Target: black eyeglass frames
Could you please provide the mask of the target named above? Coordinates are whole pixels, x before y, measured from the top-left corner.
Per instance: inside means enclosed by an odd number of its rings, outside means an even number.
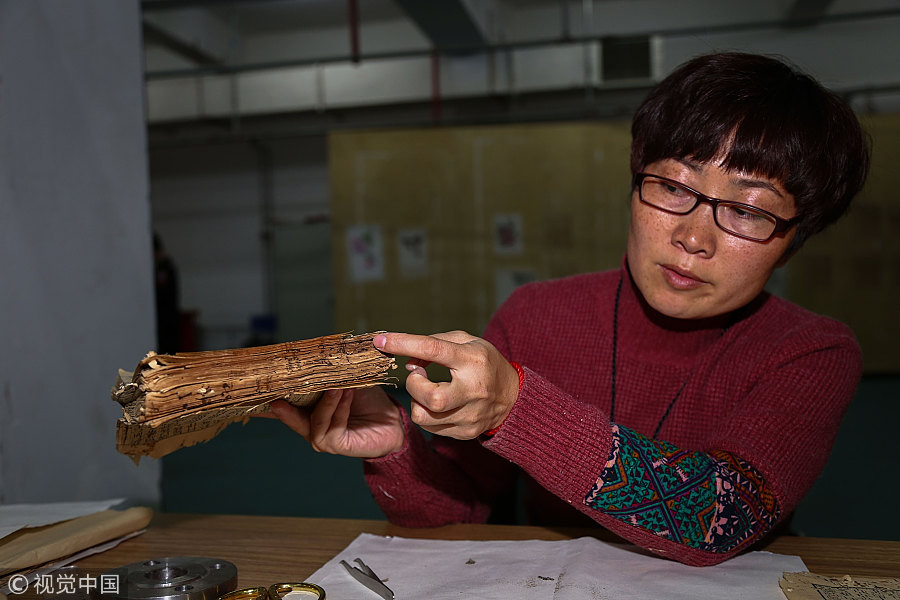
[[[719,228],[738,237],[759,242],[766,242],[779,233],[785,231],[797,223],[799,217],[784,219],[762,209],[743,203],[709,197],[678,181],[644,172],[635,174],[633,185],[638,188],[640,200],[646,204],[672,214],[687,215],[703,202],[709,203],[713,208],[714,221]]]

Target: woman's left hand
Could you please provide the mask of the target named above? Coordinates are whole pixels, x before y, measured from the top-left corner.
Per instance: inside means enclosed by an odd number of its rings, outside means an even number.
[[[455,331],[426,336],[397,333],[380,334],[374,338],[374,345],[384,352],[410,357],[406,367],[409,371],[406,387],[412,398],[411,419],[424,429],[433,433],[458,439],[472,439],[499,426],[510,412],[518,394],[519,379],[517,371],[495,347],[485,340],[461,331]],[[424,367],[433,362],[450,369],[451,382],[433,382],[429,380]]]

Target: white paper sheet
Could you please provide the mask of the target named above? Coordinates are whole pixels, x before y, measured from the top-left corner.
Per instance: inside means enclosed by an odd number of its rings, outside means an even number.
[[[122,498],[97,501],[91,501],[59,503],[18,504],[0,505],[0,540],[6,536],[20,529],[28,527],[39,527],[106,510],[123,502]]]
[[[608,544],[589,537],[560,541],[466,541],[420,540],[362,534],[308,579],[326,589],[328,600],[378,600],[379,596],[359,584],[339,565],[339,561],[360,558],[394,591],[396,600],[423,598],[438,600],[477,598],[481,600],[577,600],[657,598],[694,600],[721,599],[785,600],[777,582],[784,571],[807,571],[800,557],[757,552],[742,555],[713,567],[692,567],[653,556],[633,547]]]

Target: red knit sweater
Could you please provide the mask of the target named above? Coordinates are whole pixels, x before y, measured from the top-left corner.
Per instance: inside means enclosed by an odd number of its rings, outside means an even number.
[[[390,520],[408,526],[433,526],[455,522],[484,522],[522,469],[525,474],[525,506],[533,522],[566,525],[582,514],[619,535],[654,552],[693,565],[715,564],[742,551],[792,512],[824,467],[844,412],[855,391],[861,372],[861,353],[849,328],[765,293],[748,306],[722,320],[686,321],[666,318],[646,305],[625,269],[524,285],[494,315],[484,335],[510,360],[521,365],[519,396],[506,420],[493,437],[463,442],[437,436],[428,441],[406,416],[407,443],[401,452],[365,462],[365,475],[375,498]],[[616,407],[610,419],[614,370]]]

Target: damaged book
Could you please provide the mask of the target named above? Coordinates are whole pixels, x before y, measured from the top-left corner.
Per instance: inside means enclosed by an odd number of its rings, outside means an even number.
[[[116,446],[118,451],[129,456],[137,463],[142,456],[159,458],[180,448],[212,439],[231,423],[248,419],[251,415],[267,411],[270,403],[279,398],[300,407],[314,406],[325,390],[367,387],[396,382],[388,373],[396,366],[393,357],[376,349],[372,342],[377,333],[354,335],[347,333],[271,345],[236,349],[169,354],[148,353],[133,371],[120,370],[111,397],[122,406],[123,416],[117,421]]]

